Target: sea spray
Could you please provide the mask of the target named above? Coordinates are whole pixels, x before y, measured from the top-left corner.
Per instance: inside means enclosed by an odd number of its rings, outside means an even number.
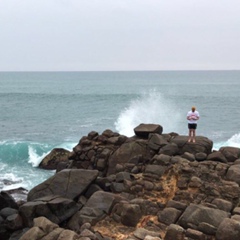
[[[240,133],[236,133],[238,134],[235,134],[226,141],[224,142],[218,142],[214,143],[213,148],[213,150],[218,150],[222,147],[224,146],[228,146],[240,148]]]
[[[49,152],[45,153],[41,154],[43,155],[38,155],[36,149],[35,149],[31,146],[29,146],[28,149],[28,154],[29,156],[28,163],[32,163],[30,164],[34,167],[38,167],[42,160]]]
[[[227,141],[227,145],[229,146],[236,147],[240,148],[240,133],[236,134],[235,134]]]
[[[141,123],[152,123],[159,124],[163,126],[164,132],[177,131],[178,124],[182,115],[178,111],[177,106],[169,99],[165,98],[164,94],[160,93],[155,90],[150,90],[150,91],[141,95],[137,98],[130,101],[129,105],[125,109],[121,111],[119,117],[115,123],[115,127],[118,132],[129,137],[134,135],[133,129]]]

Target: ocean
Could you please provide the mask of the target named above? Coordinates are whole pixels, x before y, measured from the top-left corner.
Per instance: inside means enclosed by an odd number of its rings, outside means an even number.
[[[184,135],[188,134],[186,115],[193,105],[200,112],[200,119],[198,123],[197,134],[207,137],[214,142],[214,149],[218,149],[222,146],[229,146],[240,147],[240,71],[136,71],[126,72],[0,72],[0,190],[7,190],[22,187],[29,190],[53,175],[56,171],[43,170],[38,168],[39,162],[54,148],[59,147],[71,150],[81,138],[93,130],[102,133],[107,128],[130,137],[134,134],[133,128],[142,123],[153,123],[162,125],[164,133],[174,132]]]

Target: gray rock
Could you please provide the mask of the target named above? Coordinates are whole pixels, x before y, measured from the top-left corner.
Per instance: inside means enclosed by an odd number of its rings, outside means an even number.
[[[163,223],[167,225],[174,224],[178,219],[182,212],[181,211],[176,209],[177,208],[166,207],[168,208],[166,208],[158,214],[158,221]]]
[[[207,160],[216,161],[223,162],[221,163],[226,163],[228,162],[225,156],[219,151],[216,151],[211,153],[207,156]]]
[[[148,138],[148,137],[150,133],[155,133],[162,134],[163,128],[161,125],[155,124],[145,124],[143,123],[134,128],[135,135],[142,138]]]
[[[157,151],[162,147],[168,144],[168,142],[162,135],[154,133],[154,134],[152,133],[150,134],[149,135],[148,144],[149,148],[155,151]]]
[[[96,208],[99,209],[108,214],[110,214],[110,212],[113,206],[117,203],[123,200],[125,200],[124,198],[118,195],[111,193],[100,191],[96,192],[95,192],[87,202],[84,207]]]
[[[199,224],[204,222],[209,224],[212,225],[217,228],[224,218],[229,218],[230,214],[224,211],[203,206],[202,205],[190,204],[186,209],[180,218],[178,222],[180,225],[186,229],[189,228],[198,229]]]
[[[147,159],[150,158],[150,153],[149,149],[147,145],[147,140],[141,139],[133,140],[135,139],[124,142],[111,156],[109,156],[108,164],[108,168],[107,175],[115,174],[116,172],[116,166],[118,165],[122,165],[122,166],[127,163],[133,159],[137,159],[141,158],[142,160],[143,156]]]
[[[80,237],[86,237],[92,240],[97,240],[98,239],[96,235],[88,229],[84,229],[80,234]]]
[[[240,215],[239,215],[235,214],[237,215],[232,215],[231,218],[232,219],[237,221],[240,222]]]
[[[58,224],[64,221],[69,218],[79,210],[79,206],[77,205],[75,201],[57,196],[48,196],[48,197],[37,199],[31,202],[28,202],[22,205],[19,210],[24,221],[27,226],[31,227],[33,223],[33,219],[40,216],[43,216],[55,223]]]
[[[188,204],[177,201],[173,200],[169,200],[167,203],[166,207],[176,208],[177,209],[182,211],[186,209],[187,205]]]
[[[77,197],[83,193],[92,182],[96,179],[98,175],[98,171],[96,170],[71,169],[66,169],[57,173],[42,183],[31,189],[28,195],[28,201],[31,201],[38,198],[44,197],[48,195],[59,195],[66,198],[73,199]]]
[[[116,182],[124,182],[124,180],[131,180],[131,174],[127,172],[120,172],[116,174]]]
[[[171,224],[167,227],[166,234],[164,240],[184,240],[185,232],[184,228],[183,228],[180,226],[175,224]]]
[[[197,188],[201,187],[202,183],[203,183],[201,179],[195,176],[193,176],[190,181],[189,183],[189,187],[193,188]]]
[[[11,215],[16,214],[18,214],[18,210],[8,207],[4,208],[0,211],[0,217],[1,215],[4,219]]]
[[[90,198],[82,209],[73,215],[68,223],[68,226],[71,230],[78,231],[82,224],[89,222],[92,225],[94,225],[108,214],[110,214],[111,211],[114,206],[114,205],[123,200],[124,200],[124,198],[115,194],[101,191],[96,191]]]
[[[234,219],[225,218],[221,223],[218,228],[216,234],[216,240],[239,240],[240,238],[240,224],[239,222],[234,220]]]
[[[144,240],[146,236],[159,237],[161,237],[159,233],[147,230],[148,229],[141,228],[137,228],[136,231],[134,231],[133,235],[139,239],[140,239]]]
[[[103,191],[99,185],[95,184],[91,184],[88,188],[85,194],[83,195],[87,198],[90,198],[92,194],[98,191]]]
[[[144,172],[144,176],[155,176],[155,178],[159,179],[164,173],[165,172],[167,168],[166,166],[154,165],[147,165]]]
[[[179,153],[179,148],[177,144],[173,143],[168,143],[168,144],[160,148],[159,152],[158,153],[158,154],[162,154],[172,156],[178,155]]]
[[[121,222],[123,225],[135,227],[138,223],[141,217],[142,217],[142,213],[139,205],[136,204],[126,203],[122,205],[121,220]]]
[[[202,152],[199,152],[195,154],[195,157],[197,161],[203,161],[207,159],[207,154]]]
[[[199,230],[204,233],[208,235],[215,235],[215,234],[217,230],[217,228],[212,225],[211,225],[207,223],[203,222],[204,223],[200,223],[198,227]]]
[[[212,203],[213,204],[217,206],[217,208],[227,212],[230,212],[232,210],[233,206],[232,202],[222,199],[217,198],[213,200]]]
[[[240,156],[240,148],[232,147],[226,146],[228,147],[222,147],[218,150],[224,155],[228,162],[233,162],[239,158]]]
[[[235,214],[236,214],[240,215],[240,207],[236,207],[234,208],[232,213]]]
[[[176,136],[170,141],[178,145],[179,149],[179,154],[181,155],[187,152],[194,154],[201,152],[208,154],[210,154],[212,150],[213,144],[213,142],[207,138],[206,137],[198,136],[196,138],[196,143],[188,143],[188,136]]]
[[[6,191],[1,191],[0,194],[0,211],[3,208],[8,207],[16,209],[18,209],[18,206],[16,202],[12,196],[11,195],[11,194]]]
[[[18,240],[30,229],[28,228],[23,228],[23,229],[16,231],[14,231],[10,238],[7,240]]]
[[[59,163],[64,162],[68,162],[69,160],[70,155],[71,157],[71,152],[65,149],[61,148],[55,148],[46,156],[45,156],[39,165],[40,168],[49,169],[57,169],[58,162]]]
[[[156,154],[151,160],[152,164],[159,165],[164,165],[162,166],[166,165],[169,165],[171,160],[171,156],[163,154]]]
[[[122,183],[117,183],[115,182],[111,184],[110,188],[113,193],[120,193],[126,191],[126,188],[124,184]]]
[[[182,158],[184,158],[192,162],[196,160],[195,157],[195,155],[191,153],[186,152],[182,154]]]
[[[201,232],[194,229],[192,229],[188,228],[186,231],[185,236],[189,239],[200,240],[204,240],[207,238],[205,238],[206,236]]]
[[[227,172],[226,178],[229,180],[233,181],[239,184],[240,186],[240,165],[234,165],[230,166],[230,167]]]
[[[12,230],[10,231],[15,231],[23,228],[23,224],[22,217],[18,214],[14,214],[9,216],[8,216],[6,220],[6,228]]]

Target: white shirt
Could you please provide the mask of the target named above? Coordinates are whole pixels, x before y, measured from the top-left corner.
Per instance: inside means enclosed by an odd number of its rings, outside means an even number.
[[[187,117],[191,117],[191,119],[188,119],[188,123],[197,123],[198,118],[200,117],[199,112],[195,110],[194,112],[190,111],[187,113]]]

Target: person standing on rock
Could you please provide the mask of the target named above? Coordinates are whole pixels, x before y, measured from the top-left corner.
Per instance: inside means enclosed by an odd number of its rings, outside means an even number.
[[[199,113],[193,105],[192,110],[187,113],[188,126],[189,132],[189,137],[188,142],[195,142],[195,138],[197,126],[197,121],[200,117]]]

